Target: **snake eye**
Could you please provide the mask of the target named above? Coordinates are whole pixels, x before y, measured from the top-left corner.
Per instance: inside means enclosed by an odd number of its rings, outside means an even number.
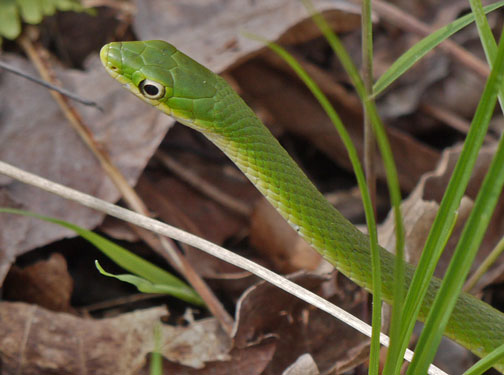
[[[163,97],[165,93],[165,87],[159,83],[148,79],[146,79],[139,83],[139,88],[142,95],[149,99],[155,100],[159,99]]]

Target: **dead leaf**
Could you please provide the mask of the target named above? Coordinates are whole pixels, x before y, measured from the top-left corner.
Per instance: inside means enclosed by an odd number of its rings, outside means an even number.
[[[256,33],[269,40],[276,41],[280,39],[290,42],[306,41],[318,37],[320,33],[310,21],[306,22],[309,17],[308,12],[300,2],[287,0],[261,0],[244,2],[240,0],[201,0],[189,2],[182,0],[170,1],[156,0],[136,1],[137,11],[133,26],[138,37],[143,40],[154,39],[162,39],[174,44],[184,52],[213,71],[220,73],[231,66],[246,59],[263,48],[263,43],[252,40],[240,34],[240,31]],[[313,2],[319,11],[327,11],[331,22],[337,32],[343,32],[354,29],[360,25],[360,6],[349,1],[340,1],[336,3],[329,0],[317,0]]]
[[[0,110],[2,114],[0,130],[0,159],[6,162],[54,181],[112,202],[119,198],[119,194],[101,168],[98,162],[69,125],[46,89],[13,75],[2,72],[0,88]],[[97,141],[103,144],[114,162],[125,175],[130,183],[134,184],[139,175],[163,137],[172,120],[142,102],[111,81],[96,57],[91,58],[87,72],[55,69],[65,87],[83,97],[91,98],[105,108],[105,115],[94,108],[77,106]],[[94,211],[0,175],[0,206],[12,206],[59,218],[87,228],[92,228],[101,222],[103,215]],[[14,226],[0,226],[0,247],[2,251],[0,262],[0,281],[4,279],[6,271],[16,256],[34,248],[74,234],[66,229],[37,220],[1,214],[0,220],[19,223]],[[3,61],[33,75],[37,75],[27,61],[13,55],[3,54]]]
[[[163,360],[163,374],[168,375],[226,375],[230,374],[251,375],[258,375],[262,374],[265,368],[270,362],[276,347],[276,339],[270,336],[261,342],[242,349],[234,348],[229,354],[229,360],[223,361],[210,361],[206,363],[204,368],[200,369],[195,369]],[[148,370],[146,367],[142,374],[149,374]]]
[[[138,188],[139,193],[151,209],[164,221],[179,228],[183,229],[207,239],[213,242],[221,244],[243,227],[245,222],[224,210],[217,204],[204,197],[174,177],[165,177],[161,175],[150,174],[140,181]],[[242,277],[249,274],[233,266],[198,250],[187,249],[186,254],[187,258],[194,266],[200,275],[213,278],[226,277],[222,274],[238,274]],[[155,185],[152,181],[156,181]]]
[[[437,212],[438,207],[461,151],[461,147],[457,146],[444,150],[439,165],[433,172],[426,173],[421,179],[418,185],[408,198],[401,204],[406,234],[406,249],[409,261],[415,264],[418,260]],[[436,269],[436,275],[441,278],[447,267],[472,207],[472,203],[476,196],[496,149],[496,145],[484,147],[480,152],[468,188],[459,208],[457,222],[450,239]],[[472,271],[476,268],[489,253],[501,238],[504,229],[503,225],[504,205],[501,199],[496,209],[492,220],[473,264]],[[395,237],[393,227],[393,218],[391,214],[380,228],[380,244],[389,249],[395,249]],[[493,270],[504,264],[501,259],[494,265]],[[492,281],[487,279],[485,285]],[[479,290],[485,286],[480,284]]]
[[[73,310],[70,306],[70,300],[73,289],[73,280],[68,272],[66,260],[60,253],[53,253],[48,260],[40,261],[23,269],[16,266],[12,267],[6,278],[3,288],[4,292],[3,297],[8,300],[15,301],[22,301],[28,303],[36,304],[47,309],[60,312],[72,312]]]
[[[234,339],[236,347],[245,347],[256,342],[261,342],[262,338],[273,334],[278,338],[277,349],[272,361],[263,374],[279,374],[295,361],[302,354],[309,353],[314,359],[322,373],[333,367],[337,360],[345,357],[348,350],[361,342],[366,338],[333,317],[307,304],[279,289],[265,282],[261,282],[245,291],[237,305],[237,318]],[[365,294],[349,280],[342,276],[337,278],[337,295],[328,296],[324,292],[323,297],[328,298],[342,308],[359,316],[367,304]],[[320,290],[327,278],[312,274],[307,274],[301,272],[288,277],[293,281],[312,291]],[[322,290],[335,290],[330,287],[323,286]],[[335,280],[331,280],[329,284],[334,285]]]
[[[361,365],[369,360],[370,346],[370,340],[366,340],[354,347],[349,350],[346,357],[338,361],[335,365],[331,370],[336,374],[340,374],[345,373],[352,370]]]
[[[1,302],[0,307],[0,353],[5,373],[10,374],[42,375],[47,374],[80,374],[107,375],[114,374],[131,375],[136,374],[145,366],[147,355],[154,347],[154,328],[167,310],[160,307],[137,311],[121,315],[117,317],[98,320],[80,318],[64,313],[54,313],[36,306],[19,303]],[[229,360],[230,341],[214,319],[205,319],[190,324],[186,327],[161,326],[162,346],[162,355],[174,362],[201,369],[207,361]]]

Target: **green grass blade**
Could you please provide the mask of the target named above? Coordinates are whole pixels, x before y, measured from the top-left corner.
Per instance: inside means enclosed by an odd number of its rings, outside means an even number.
[[[116,263],[126,270],[144,278],[153,284],[166,285],[178,291],[173,295],[188,302],[198,305],[204,305],[203,301],[195,291],[185,283],[173,275],[116,244],[93,232],[70,223],[54,218],[40,215],[30,212],[16,209],[6,208],[0,208],[0,213],[6,213],[22,215],[32,217],[62,226],[72,230],[91,243]]]
[[[488,127],[488,123],[480,127],[472,126],[465,141],[463,149],[444,195],[434,222],[429,233],[427,240],[404,303],[405,316],[417,316],[435,268],[450,234],[456,219],[456,211],[466,188],[480,148],[482,144]],[[402,356],[408,344],[415,321],[411,320],[402,320],[401,325],[401,336],[402,344],[398,359]]]
[[[490,67],[492,68],[494,63],[497,52],[497,45],[485,15],[485,9],[479,0],[469,0],[473,13],[475,17],[476,24],[482,45],[485,53],[486,59]],[[499,89],[498,100],[499,100],[502,112],[504,113],[504,87],[500,86]]]
[[[482,45],[485,53],[486,59],[491,68],[495,59],[497,51],[497,45],[494,38],[491,30],[486,18],[485,14],[485,10],[479,0],[469,0],[476,24]]]
[[[460,155],[432,226],[419,262],[404,303],[404,316],[417,316],[436,265],[447,241],[456,218],[456,212],[466,188],[476,161],[477,156],[483,142],[488,126],[488,121],[478,121],[481,126],[471,126]],[[403,319],[401,323],[401,350],[397,357],[401,359],[408,344],[415,321]],[[484,111],[486,116],[490,117],[492,113],[492,108],[487,101],[481,102],[480,114]],[[397,372],[400,366],[398,363]]]
[[[374,86],[374,96],[378,95],[382,92],[393,82],[413,66],[418,61],[434,48],[449,37],[474,21],[475,17],[472,12],[439,29],[417,43],[397,59],[390,67],[377,81]],[[500,1],[483,8],[484,13],[488,13],[501,7],[504,6],[504,1]]]
[[[500,360],[504,358],[504,343],[498,347],[486,356],[474,364],[473,366],[463,373],[463,375],[480,375],[489,369],[495,364],[499,362]]]
[[[501,137],[498,148],[478,195],[472,211],[457,245],[456,249],[429,314],[415,350],[415,354],[408,370],[409,375],[425,373],[429,365],[433,360],[441,339],[444,330],[475,256],[478,250],[491,218],[504,184],[504,137]],[[487,128],[496,104],[498,88],[502,85],[502,76],[504,72],[504,30],[503,30],[494,66],[487,83],[471,126],[476,127]]]
[[[487,129],[474,129],[467,138],[463,153],[455,170],[442,202],[436,219],[431,230],[420,262],[406,298],[404,316],[401,322],[401,351],[395,354],[394,341],[389,350],[389,359],[392,353],[395,359],[387,360],[386,371],[389,364],[396,363],[395,370],[385,373],[390,374],[398,371],[400,365],[399,361],[406,348],[415,320],[407,320],[407,316],[416,316],[427,287],[427,279],[421,280],[425,277],[430,279],[434,269],[451,232],[451,228],[455,222],[455,217],[454,213],[460,202],[480,147]],[[457,26],[459,20],[454,23],[436,32],[436,33],[447,32],[449,27]],[[504,3],[500,2],[484,9],[490,12],[493,7],[501,7]],[[420,48],[416,46],[412,48]]]

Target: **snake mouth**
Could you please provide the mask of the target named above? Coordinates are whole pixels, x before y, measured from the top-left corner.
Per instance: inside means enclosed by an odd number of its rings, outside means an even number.
[[[118,42],[115,42],[104,45],[101,49],[100,52],[100,59],[104,67],[111,77],[119,81],[120,83],[125,84],[127,83],[127,79],[123,76],[121,66],[121,56],[120,58],[121,45],[122,43]]]

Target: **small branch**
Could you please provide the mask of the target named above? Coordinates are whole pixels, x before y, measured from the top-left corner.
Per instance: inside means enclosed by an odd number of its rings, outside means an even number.
[[[154,232],[169,237],[200,249],[205,252],[222,260],[252,273],[296,297],[326,312],[349,325],[366,336],[371,337],[371,327],[367,324],[349,313],[312,292],[277,274],[249,260],[215,244],[169,225],[75,190],[53,182],[0,161],[0,173],[17,180],[78,203],[89,208],[93,209]],[[438,375],[448,375],[432,364],[429,369],[429,374]],[[380,341],[384,346],[389,346],[389,337],[381,332]],[[411,361],[413,355],[413,351],[407,350],[404,356],[406,360]]]
[[[58,86],[52,84],[48,82],[32,76],[13,67],[1,61],[0,62],[0,68],[29,80],[49,89],[53,90],[71,99],[84,105],[90,106],[96,108],[102,112],[104,112],[103,108],[101,107],[95,102],[81,97],[76,94]]]

